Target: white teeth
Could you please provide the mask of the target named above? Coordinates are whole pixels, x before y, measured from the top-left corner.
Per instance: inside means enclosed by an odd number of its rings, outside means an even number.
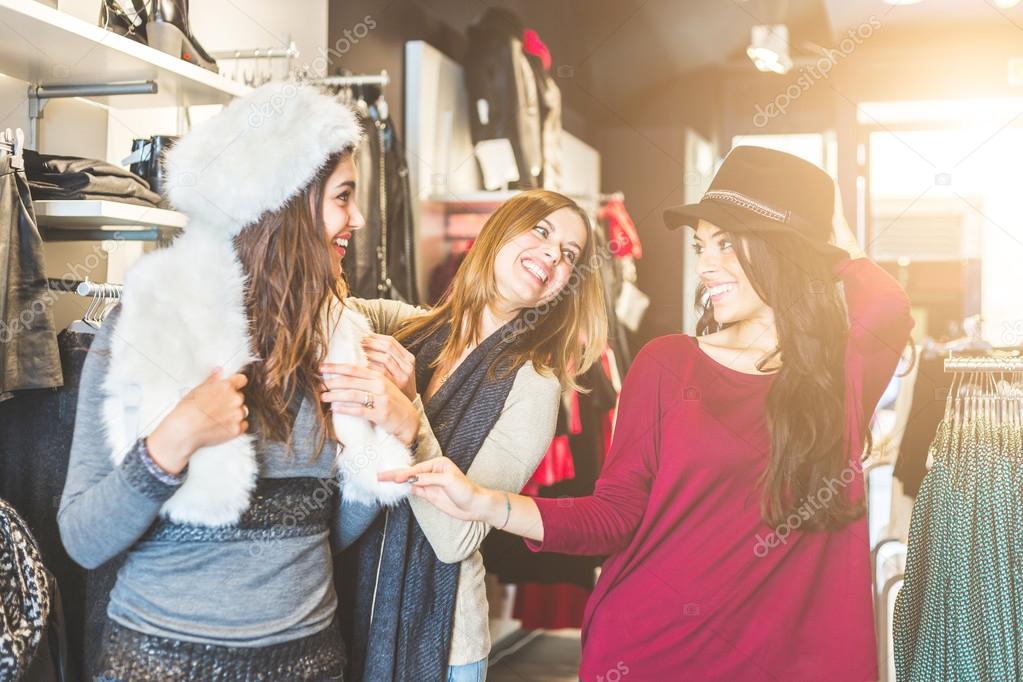
[[[346,248],[348,244],[348,239],[340,237],[336,237],[333,241],[334,245],[344,248]]]
[[[715,296],[735,290],[736,286],[735,284],[724,284],[715,286],[708,287],[707,291],[710,296]]]
[[[547,282],[548,278],[546,274],[541,268],[531,261],[522,261],[523,266],[535,276],[544,284]]]

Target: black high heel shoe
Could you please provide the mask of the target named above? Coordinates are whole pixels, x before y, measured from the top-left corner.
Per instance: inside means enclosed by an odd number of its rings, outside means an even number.
[[[148,11],[144,0],[132,0],[132,5],[134,9],[134,13],[127,12],[117,0],[103,0],[101,4],[98,25],[105,29],[143,44],[147,44],[147,27]]]
[[[173,55],[214,72],[219,72],[215,59],[207,53],[191,33],[188,21],[188,0],[152,0],[152,6],[149,13],[146,29],[149,45],[161,51]]]

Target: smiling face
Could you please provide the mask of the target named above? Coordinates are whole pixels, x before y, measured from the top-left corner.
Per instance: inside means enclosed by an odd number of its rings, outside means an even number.
[[[762,300],[743,269],[735,250],[737,246],[730,235],[711,223],[701,219],[694,236],[694,251],[698,259],[697,267],[699,276],[709,296],[715,321],[722,325],[764,316],[771,313],[770,307]]]
[[[534,307],[556,296],[568,281],[585,247],[588,236],[585,223],[575,211],[567,207],[556,210],[540,220],[535,226],[512,239],[498,250],[494,265],[495,279],[499,300],[495,305],[507,313]]]
[[[326,237],[331,249],[336,271],[340,273],[341,263],[346,251],[352,232],[365,226],[365,220],[355,200],[356,176],[356,168],[351,154],[345,154],[324,183],[321,209]]]

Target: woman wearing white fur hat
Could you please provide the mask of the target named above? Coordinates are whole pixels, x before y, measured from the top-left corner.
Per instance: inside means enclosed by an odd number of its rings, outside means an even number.
[[[418,435],[420,412],[391,382],[360,394],[358,411],[340,405],[333,413],[320,402],[322,362],[365,363],[361,340],[369,329],[365,318],[341,304],[345,295],[338,269],[346,235],[364,224],[356,203],[352,152],[361,134],[352,112],[336,101],[303,86],[270,84],[237,101],[181,139],[168,156],[169,199],[190,218],[183,235],[172,247],[147,255],[128,273],[123,301],[97,335],[83,372],[70,466],[58,516],[67,553],[88,569],[127,553],[110,598],[107,626],[96,676],[105,680],[289,679],[308,680],[342,679],[346,656],[336,622],[337,600],[332,577],[332,552],[354,539],[372,520],[374,506],[340,505],[339,487],[347,500],[391,504],[407,495],[406,487],[376,481],[376,472],[412,462],[409,447]]]

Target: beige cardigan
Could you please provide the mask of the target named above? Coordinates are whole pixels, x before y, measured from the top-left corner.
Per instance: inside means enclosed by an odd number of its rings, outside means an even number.
[[[518,493],[528,481],[544,456],[554,436],[561,392],[557,378],[540,375],[530,362],[518,370],[501,414],[479,451],[467,473],[469,478],[484,487]],[[491,648],[483,563],[479,548],[492,527],[480,522],[468,522],[454,519],[420,498],[409,497],[413,514],[440,560],[447,563],[461,562],[450,658],[450,665],[473,663],[488,656]],[[364,315],[378,334],[392,334],[403,320],[426,311],[398,301],[350,299],[345,302]],[[444,455],[423,412],[422,400],[417,396],[415,403],[420,412],[421,422],[417,450],[418,462]]]

